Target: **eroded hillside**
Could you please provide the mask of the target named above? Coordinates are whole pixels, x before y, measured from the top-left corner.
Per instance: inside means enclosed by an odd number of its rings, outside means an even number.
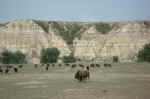
[[[65,55],[70,55],[70,53],[73,53],[76,58],[83,60],[99,60],[97,61],[112,60],[113,55],[114,56],[118,56],[121,62],[129,61],[133,61],[136,60],[136,56],[138,51],[143,47],[143,45],[150,42],[150,21],[143,21],[121,22],[114,22],[110,23],[98,22],[59,22],[51,21],[25,20],[16,20],[5,24],[0,24],[0,51],[2,51],[6,49],[13,51],[19,50],[25,53],[28,57],[30,61],[30,62],[34,62],[34,60],[38,60],[40,55],[40,51],[42,48],[55,47],[59,49],[61,53],[60,58]]]

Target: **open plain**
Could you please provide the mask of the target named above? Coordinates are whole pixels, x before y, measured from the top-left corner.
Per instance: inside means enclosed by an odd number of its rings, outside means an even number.
[[[55,67],[50,66],[48,71],[45,70],[45,67],[41,67],[41,66],[36,68],[32,65],[25,65],[21,70],[20,68],[18,73],[13,73],[12,71],[8,74],[4,74],[0,75],[0,99],[150,99],[150,64],[148,63],[128,63],[116,64],[112,64],[112,68],[108,67],[107,68],[103,66],[103,63],[100,63],[102,67],[90,67],[90,79],[80,82],[74,79],[74,75],[77,70],[82,68],[76,67],[77,68],[72,68],[68,66],[53,66]],[[85,66],[87,65],[86,63]]]

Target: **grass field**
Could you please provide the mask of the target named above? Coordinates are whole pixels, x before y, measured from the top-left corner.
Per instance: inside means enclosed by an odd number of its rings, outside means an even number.
[[[112,64],[112,68],[104,68],[102,65],[100,68],[96,67],[94,68],[90,68],[90,79],[86,81],[80,82],[74,79],[74,75],[78,68],[72,68],[65,66],[60,66],[50,67],[48,71],[47,70],[46,72],[44,67],[33,68],[35,67],[31,65],[27,65],[18,72],[20,73],[15,73],[11,72],[10,74],[4,75],[0,75],[0,99],[150,99],[150,64],[148,63],[126,63],[122,64]]]

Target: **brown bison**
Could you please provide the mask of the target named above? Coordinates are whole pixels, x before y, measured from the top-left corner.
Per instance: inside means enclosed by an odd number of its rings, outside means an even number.
[[[106,63],[105,62],[104,67],[110,67],[111,69],[112,65],[110,64]]]
[[[74,64],[70,67],[75,68],[76,66],[76,64]]]
[[[13,68],[15,73],[18,73],[18,69],[19,68],[15,67]]]
[[[3,74],[3,70],[0,66],[0,73]]]
[[[83,68],[84,68],[84,65],[80,64],[78,65]]]
[[[80,81],[81,81],[90,77],[89,67],[87,67],[87,70],[83,71],[78,70],[75,75],[75,79],[79,80]]]

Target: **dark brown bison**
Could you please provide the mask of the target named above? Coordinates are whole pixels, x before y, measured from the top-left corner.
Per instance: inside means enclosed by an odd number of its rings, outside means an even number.
[[[95,67],[95,64],[91,63],[93,64],[90,64],[90,67]]]
[[[18,73],[18,68],[16,67],[14,67],[14,72],[17,73]]]
[[[9,73],[9,69],[7,67],[5,70],[5,74],[8,74]]]
[[[51,64],[46,64],[47,67],[51,66],[49,65]]]
[[[23,65],[20,65],[17,67],[22,68],[23,68]]]
[[[70,67],[74,68],[78,65],[74,64]]]
[[[78,65],[83,68],[84,68],[84,65],[80,64]]]
[[[38,66],[38,64],[34,64],[34,67],[37,68]]]
[[[54,67],[55,65],[53,62],[52,66]]]
[[[3,70],[0,66],[0,73],[3,74]]]
[[[64,64],[67,66],[69,66],[69,63]]]
[[[63,64],[58,64],[59,67],[63,66],[61,65]]]
[[[87,67],[87,70],[83,71],[78,70],[76,73],[74,78],[80,81],[81,81],[90,77],[89,67]]]
[[[112,65],[107,63],[106,64],[105,62],[104,67],[112,67]]]
[[[96,67],[100,67],[100,64],[95,64]]]
[[[46,66],[45,70],[48,71],[49,67],[50,66]]]

